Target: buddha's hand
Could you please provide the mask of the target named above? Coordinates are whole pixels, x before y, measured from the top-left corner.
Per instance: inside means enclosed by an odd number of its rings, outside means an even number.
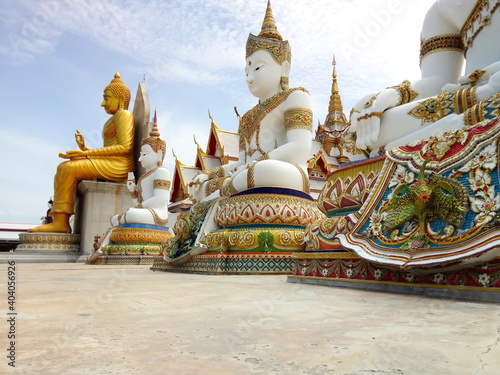
[[[80,150],[85,151],[89,149],[89,148],[85,146],[85,142],[83,134],[78,130],[77,130],[75,134],[75,140],[80,149]]]
[[[350,120],[351,124],[349,131],[357,133],[356,146],[360,149],[366,149],[376,142],[378,138],[380,130],[382,113],[386,110],[397,106],[399,102],[399,95],[397,90],[393,88],[388,88],[377,94],[371,94],[364,97],[356,104],[351,112],[351,116]]]
[[[199,173],[188,185],[189,187],[193,187],[194,185],[194,190],[196,191],[199,189],[200,185],[207,181],[209,178],[209,176],[205,173]]]
[[[477,99],[479,100],[483,100],[487,98],[500,92],[500,71],[495,73],[494,73],[489,79],[487,84],[483,86],[478,87],[476,93]]]
[[[84,159],[87,157],[85,152],[81,150],[70,150],[72,151],[68,151],[65,153],[59,153],[59,157],[66,159],[76,160],[79,159]]]
[[[134,181],[132,180],[127,180],[127,181],[126,185],[128,190],[130,191],[128,192],[134,193],[136,190],[136,185]]]

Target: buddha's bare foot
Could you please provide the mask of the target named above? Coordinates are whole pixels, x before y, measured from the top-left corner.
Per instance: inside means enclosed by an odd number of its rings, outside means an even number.
[[[54,220],[52,223],[39,226],[28,230],[30,232],[53,233],[71,233],[71,228],[69,224],[69,215],[65,214],[54,214]]]

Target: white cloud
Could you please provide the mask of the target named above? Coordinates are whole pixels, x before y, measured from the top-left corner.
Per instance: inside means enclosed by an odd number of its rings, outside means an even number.
[[[83,83],[94,84],[106,74],[67,57],[81,47],[67,41],[84,41],[101,52],[114,51],[113,57],[123,56],[123,63],[130,74],[140,77],[146,73],[151,105],[158,108],[161,133],[183,163],[193,163],[195,155],[194,133],[201,146],[205,147],[210,122],[205,111],[210,108],[216,121],[223,129],[236,130],[232,107],[236,105],[241,115],[257,102],[247,91],[243,72],[245,45],[249,33],[259,33],[267,1],[231,0],[140,0],[45,0],[41,1],[17,0],[12,6],[0,8],[0,55],[3,65],[23,63],[35,65],[44,60],[56,61],[55,76],[62,70],[73,79],[69,84],[71,95],[65,94],[68,86],[55,85],[44,91],[55,97],[47,104],[61,109],[61,117],[51,121],[37,113],[29,113],[21,119],[35,119],[22,126],[46,129],[46,133],[37,138],[27,138],[28,144],[17,141],[3,145],[2,155],[18,155],[16,146],[37,150],[43,144],[44,150],[19,159],[6,168],[12,185],[2,190],[20,202],[31,192],[30,202],[38,201],[43,207],[51,193],[52,177],[59,160],[56,154],[75,145],[53,145],[53,135],[71,141],[74,130],[79,127],[93,147],[98,147],[104,114],[95,116],[95,94]],[[284,38],[290,41],[293,53],[290,86],[304,86],[312,95],[316,122],[325,119],[331,89],[332,55],[336,53],[339,84],[346,113],[366,93],[418,77],[418,36],[423,17],[432,0],[272,0],[275,19]],[[29,106],[20,106],[21,110],[7,107],[0,102],[0,112],[30,111]],[[356,39],[358,33],[372,30],[367,45]],[[18,102],[40,101],[25,90]],[[28,186],[34,178],[41,188],[16,190],[18,186]],[[168,101],[158,96],[168,90],[177,90]],[[400,12],[391,12],[388,5],[400,4]],[[214,94],[205,102],[200,92],[210,92]],[[129,79],[121,73],[134,93],[133,78]],[[166,162],[171,165],[173,161],[169,150]],[[391,17],[382,18],[383,11],[389,12]],[[346,46],[353,47],[352,53],[346,53]],[[30,171],[28,176],[17,175],[21,172]],[[193,95],[185,95],[187,89],[193,90]],[[380,24],[379,30],[373,25],[375,21]],[[3,201],[5,207],[10,206],[10,201]],[[8,68],[0,74],[9,75]],[[110,80],[106,75],[104,86]],[[22,211],[31,211],[28,205]],[[49,159],[50,168],[44,167]],[[65,52],[58,48],[65,45]],[[75,108],[69,105],[75,100]]]

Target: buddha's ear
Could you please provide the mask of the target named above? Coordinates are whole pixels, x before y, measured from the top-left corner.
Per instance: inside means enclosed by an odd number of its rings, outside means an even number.
[[[290,69],[290,62],[286,61],[284,61],[281,66],[281,76],[285,77],[289,77]]]
[[[158,150],[157,155],[157,160],[158,162],[162,162],[163,158],[163,152],[160,148],[160,150]]]

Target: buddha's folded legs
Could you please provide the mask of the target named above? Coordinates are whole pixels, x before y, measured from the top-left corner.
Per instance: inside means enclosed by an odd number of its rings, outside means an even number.
[[[309,192],[309,183],[308,176],[301,167],[294,163],[287,162],[276,160],[262,160],[250,166],[232,179],[233,188],[238,192],[256,187],[271,186],[288,188],[302,191]]]
[[[86,179],[95,179],[101,177],[89,159],[82,159],[80,160],[71,160],[59,164],[54,180],[54,203],[50,215],[55,219],[52,223],[39,226],[28,231],[33,232],[46,232],[71,233],[71,228],[69,224],[69,218],[74,212],[74,198],[78,181]]]
[[[70,215],[74,213],[74,199],[78,181],[87,179],[94,180],[101,177],[97,170],[93,165],[90,160],[86,159],[67,161],[59,164],[54,180],[54,203],[52,207],[51,214],[56,213],[62,213]]]

